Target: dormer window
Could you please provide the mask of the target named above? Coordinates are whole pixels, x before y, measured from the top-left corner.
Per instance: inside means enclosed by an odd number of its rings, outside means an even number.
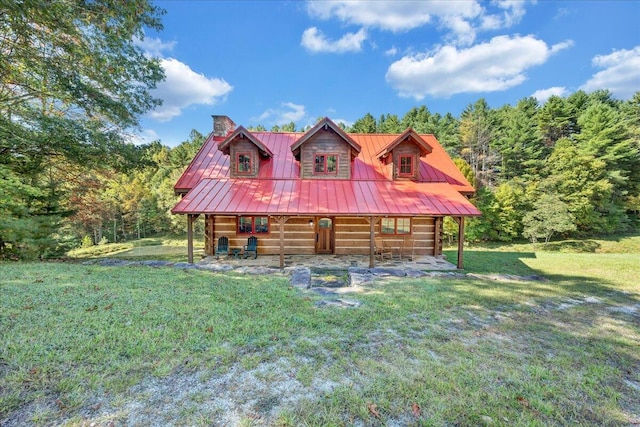
[[[399,167],[398,176],[414,176],[413,164],[414,166],[414,156],[410,155],[399,155]]]
[[[336,174],[338,169],[337,164],[337,154],[324,154],[315,154],[314,173],[317,174]]]
[[[293,156],[299,163],[300,179],[326,179],[330,180],[337,179],[350,179],[353,161],[361,151],[360,145],[328,118],[324,118],[302,136],[290,146]]]
[[[237,153],[237,159],[236,170],[238,174],[252,174],[251,153],[241,152],[243,153]]]
[[[218,143],[218,149],[225,155],[229,155],[230,178],[254,178],[258,177],[261,164],[273,157],[273,153],[254,135],[242,126],[239,126],[229,135],[222,141]]]

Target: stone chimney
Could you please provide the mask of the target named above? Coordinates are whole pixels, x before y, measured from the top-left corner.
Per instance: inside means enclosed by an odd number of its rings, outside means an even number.
[[[228,117],[224,115],[212,115],[213,121],[213,135],[217,137],[225,137],[231,132],[235,130],[236,124]]]

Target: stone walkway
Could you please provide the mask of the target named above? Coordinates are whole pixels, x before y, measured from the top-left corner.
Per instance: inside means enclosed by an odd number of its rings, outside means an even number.
[[[330,307],[355,308],[361,305],[360,301],[344,298],[343,294],[351,294],[363,291],[363,285],[388,278],[397,277],[419,277],[428,275],[428,271],[440,272],[456,270],[456,266],[441,257],[425,256],[412,259],[400,258],[377,260],[375,268],[369,268],[369,255],[288,255],[284,256],[285,266],[284,270],[279,269],[279,255],[260,255],[256,259],[236,257],[206,257],[197,263],[199,268],[217,271],[231,271],[250,274],[265,274],[281,272],[288,276],[292,286],[321,295],[324,298],[315,304],[319,307]]]

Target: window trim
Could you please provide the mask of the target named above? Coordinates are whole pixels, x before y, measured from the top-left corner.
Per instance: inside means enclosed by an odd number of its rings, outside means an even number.
[[[380,234],[388,236],[394,235],[403,236],[412,235],[412,217],[383,217],[380,222]],[[408,233],[398,233],[398,219],[408,220],[409,224],[408,225],[409,229]],[[385,232],[382,224],[384,219],[389,220],[393,220],[393,233],[389,233]]]
[[[259,216],[241,215],[236,217],[236,235],[267,235],[271,233],[270,216]],[[266,224],[267,228],[267,232],[256,232],[256,218],[266,218],[267,220]],[[241,218],[251,218],[251,232],[240,231],[240,224]]]
[[[410,177],[414,176],[415,160],[414,155],[408,154],[400,154],[398,160],[398,176],[403,177]],[[410,173],[402,172],[402,162],[403,158],[408,158],[410,162],[409,164],[410,168]]]
[[[313,156],[314,160],[313,165],[313,175],[337,175],[339,170],[339,156],[337,153],[325,152],[316,152]],[[335,171],[331,172],[327,171],[328,163],[328,159],[329,155],[335,157]],[[317,171],[316,168],[317,163],[316,161],[318,156],[324,156],[323,171]]]
[[[253,157],[250,152],[237,152],[236,155],[236,173],[239,175],[251,175],[253,172]],[[240,156],[244,156],[249,158],[249,171],[240,171],[239,164],[240,166]]]

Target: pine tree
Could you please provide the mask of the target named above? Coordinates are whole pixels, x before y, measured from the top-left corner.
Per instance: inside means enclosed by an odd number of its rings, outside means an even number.
[[[357,120],[354,123],[351,128],[351,132],[356,133],[375,133],[377,127],[375,118],[368,112],[365,116]]]

